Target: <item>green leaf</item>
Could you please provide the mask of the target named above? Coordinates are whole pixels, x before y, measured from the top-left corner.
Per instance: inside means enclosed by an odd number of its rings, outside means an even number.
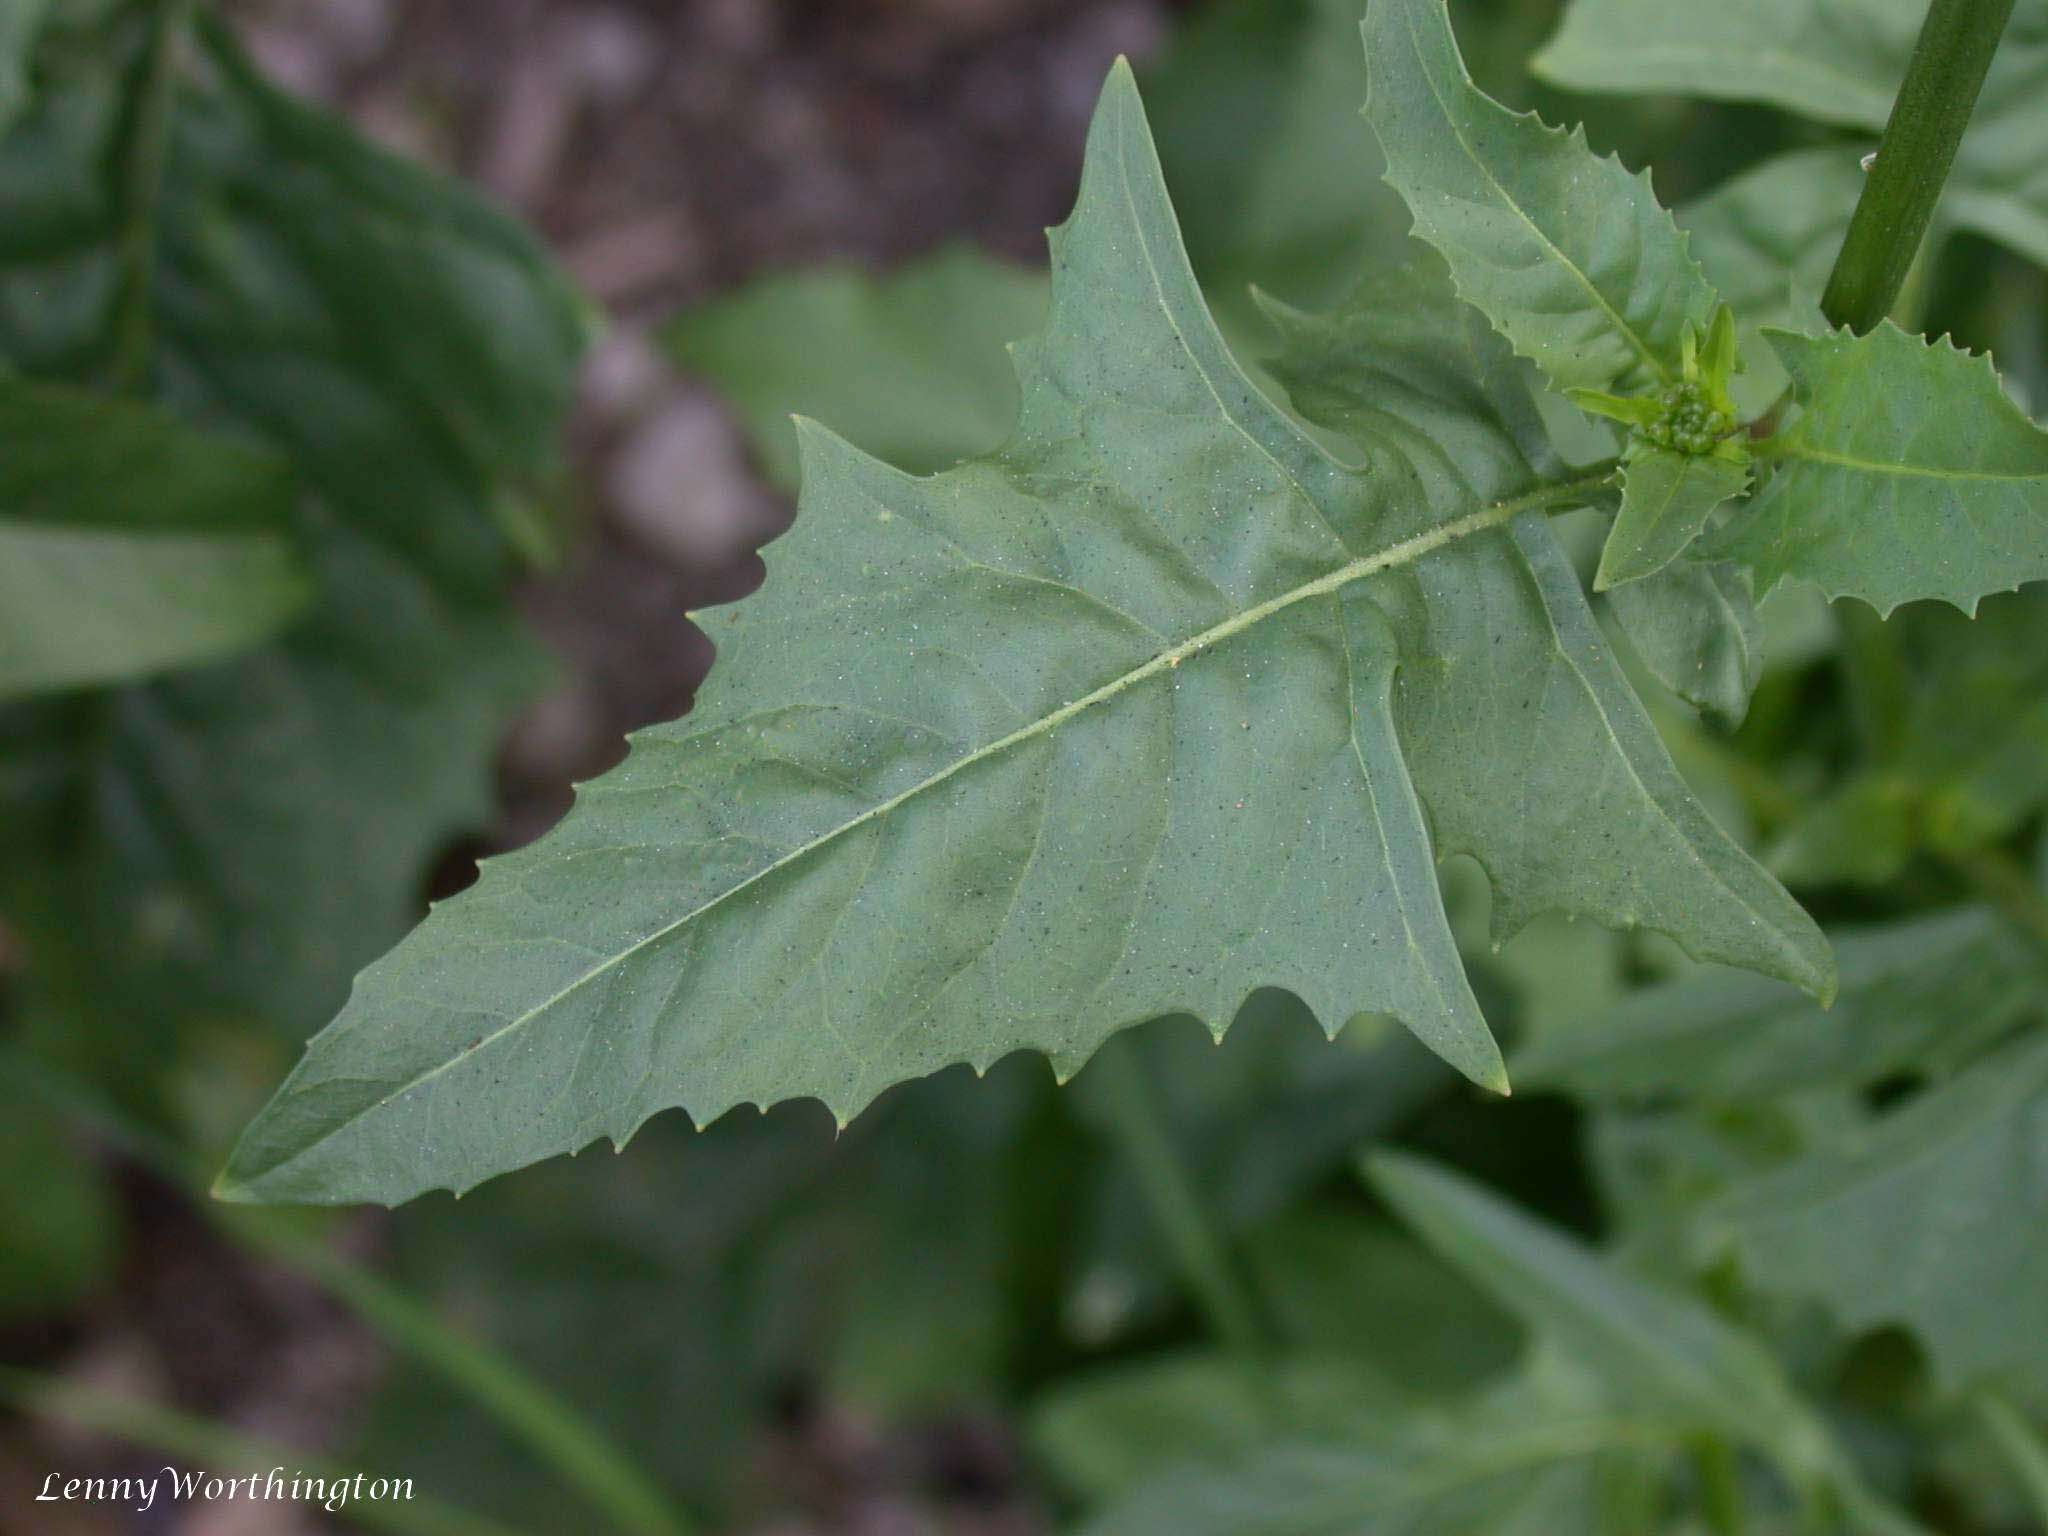
[[[807,425],[804,506],[761,595],[714,628],[724,659],[688,721],[651,729],[548,838],[499,862],[375,967],[241,1142],[220,1187],[240,1199],[400,1200],[433,1186],[461,1187],[683,1106],[702,1124],[736,1104],[815,1095],[843,1122],[894,1081],[1031,1047],[1068,1075],[1114,1030],[1164,1013],[1192,1013],[1217,1028],[1256,986],[1293,990],[1332,1032],[1358,1013],[1391,1013],[1476,1081],[1500,1085],[1498,1054],[1466,983],[1440,906],[1435,856],[1471,849],[1493,873],[1503,933],[1548,906],[1673,930],[1690,947],[1827,989],[1827,952],[1810,920],[1714,827],[1686,792],[1618,672],[1538,507],[1579,503],[1598,483],[1569,477],[1543,447],[1521,379],[1437,275],[1398,275],[1320,333],[1376,406],[1310,356],[1300,376],[1366,442],[1370,472],[1339,465],[1250,387],[1209,322],[1181,251],[1128,69],[1116,69],[1097,112],[1077,213],[1055,236],[1053,311],[1046,335],[1021,348],[1022,418],[1003,453],[924,481],[898,474]]]
[[[1815,583],[1830,597],[1857,595],[1886,615],[1901,602],[1936,597],[1973,614],[1981,596],[2048,575],[2048,439],[2002,390],[1988,359],[1906,334],[1886,321],[1868,335],[1767,333],[1791,376],[1802,413],[1759,452],[1775,465],[1762,490],[1737,517],[1702,541],[1702,554],[1751,566],[1763,594],[1787,575]]]
[[[153,282],[147,291],[154,394],[170,409],[287,459],[303,490],[296,523],[316,589],[305,619],[268,646],[205,671],[0,713],[0,907],[33,962],[21,995],[25,1023],[64,1058],[135,1074],[169,1048],[180,1020],[259,1017],[303,1035],[341,1003],[353,971],[416,918],[427,864],[452,836],[489,816],[492,761],[507,722],[545,675],[506,593],[512,547],[497,511],[507,499],[545,489],[556,475],[555,428],[568,404],[589,315],[528,235],[447,180],[406,165],[257,79],[224,31],[201,26],[208,67],[178,77],[158,196],[136,205],[118,174],[132,81],[153,6],[114,4],[96,21],[81,8],[52,13],[36,102],[0,147],[0,351],[24,374],[93,383],[117,351],[120,253],[139,228],[154,238]]]
[[[1603,550],[1595,582],[1596,590],[1607,590],[1654,575],[1666,568],[1692,544],[1716,508],[1745,491],[1749,481],[1749,465],[1715,455],[1692,455],[1658,447],[1630,456],[1623,467],[1621,509]]]
[[[1239,1359],[1206,1353],[1150,1359],[1095,1371],[1059,1385],[1031,1412],[1030,1441],[1063,1487],[1091,1505],[1122,1496],[1159,1475],[1241,1457],[1290,1436],[1324,1436],[1334,1440],[1372,1440],[1398,1432],[1412,1409],[1411,1401],[1355,1362],[1302,1357],[1279,1360],[1255,1374]]]
[[[1764,636],[1746,574],[1735,565],[1679,559],[1650,576],[1612,588],[1604,595],[1606,604],[1649,672],[1665,687],[1729,728],[1740,724],[1764,667]]]
[[[191,431],[150,407],[47,386],[0,381],[0,697],[126,679],[210,659],[256,642],[303,608],[310,589],[290,534],[294,489],[288,466],[278,456]]]
[[[1709,8],[1680,0],[1575,0],[1556,36],[1532,64],[1547,81],[1574,89],[1625,93],[1664,92],[1768,103],[1805,116],[1875,132],[1884,127],[1927,8],[1922,0],[1740,0]],[[2038,151],[2048,120],[2048,12],[2034,0],[2021,0],[1995,56],[1949,178],[1937,218],[1943,225],[1974,228],[2040,261],[2048,260],[2048,165]]]
[[[1082,1528],[1092,1536],[1423,1536],[1547,1536],[1564,1530],[1589,1536],[1640,1536],[1670,1501],[1665,1479],[1676,1426],[1638,1414],[1618,1414],[1598,1384],[1550,1351],[1541,1351],[1496,1387],[1428,1411],[1395,1415],[1366,1387],[1348,1408],[1333,1381],[1326,1402],[1299,1392],[1268,1403],[1256,1420],[1217,1423],[1232,1434],[1193,1439],[1179,1456],[1166,1436],[1174,1406],[1114,1390],[1102,1407],[1154,1408],[1154,1414],[1125,1420],[1098,1411],[1091,1421],[1111,1441],[1142,1452],[1135,1465],[1081,1451],[1074,1439],[1088,1421],[1069,1422],[1061,1442],[1091,1467],[1152,1474],[1142,1482],[1105,1488],[1114,1501]]]
[[[1808,1158],[1731,1195],[1705,1218],[1706,1231],[1733,1242],[1751,1281],[1769,1291],[1815,1299],[1854,1330],[1898,1325],[1912,1330],[1925,1345],[1940,1384],[1951,1393],[2001,1383],[2036,1393],[2048,1391],[2048,1330],[2041,1327],[2048,1288],[2048,1247],[2039,1238],[2048,1227],[2048,1040],[2036,1032],[1889,1113],[1837,1150]]]
[[[796,437],[790,413],[819,419],[866,452],[910,473],[929,472],[998,447],[1015,416],[1017,387],[1003,347],[1038,328],[1047,300],[1043,276],[955,246],[878,281],[847,265],[763,278],[730,297],[681,313],[664,333],[668,346],[684,367],[710,376],[739,409],[771,479],[793,488],[797,479]]]
[[[1866,1086],[1903,1072],[1950,1068],[2008,1028],[2039,993],[2043,970],[2025,943],[1984,908],[1969,909],[1834,935],[1841,982],[1835,1005],[1825,1013],[1792,988],[1738,972],[1711,971],[1634,993],[1597,1020],[1546,1034],[1514,1058],[1516,1081],[1594,1099],[1636,1100],[1674,1097],[1732,1104],[1819,1088]]]
[[[1739,174],[1678,211],[1678,220],[1689,236],[1690,247],[1708,277],[1737,315],[1739,328],[1770,324],[1799,327],[1818,322],[1818,302],[1865,180],[1854,145],[1829,145],[1782,154]]]
[[[1417,234],[1445,254],[1461,295],[1481,311],[1559,388],[1638,387],[1677,378],[1682,328],[1690,321],[1705,331],[1717,301],[1669,214],[1658,205],[1646,175],[1629,175],[1616,160],[1593,156],[1581,133],[1548,128],[1531,114],[1514,114],[1476,89],[1459,56],[1443,0],[1376,0],[1364,22],[1369,84],[1367,112],[1388,162],[1387,178],[1408,203]]]
[[[1575,90],[1678,94],[1770,103],[1819,120],[1881,129],[1926,8],[1919,0],[1736,0],[1708,8],[1673,0],[1573,0],[1557,33],[1532,61],[1531,68],[1546,81]]]
[[[1771,851],[1771,863],[1789,878],[1816,883],[1882,884],[1899,876],[1917,854],[1967,855],[2003,841],[2048,803],[2048,657],[2036,641],[2048,619],[2048,588],[2033,587],[1985,599],[1973,620],[1946,606],[1920,605],[1893,617],[1885,632],[1899,659],[1895,723],[1883,733],[1879,755],[1802,810],[1784,827]]]
[[[1406,1454],[1380,1449],[1388,1436],[1274,1445],[1236,1466],[1194,1463],[1160,1477],[1080,1528],[1084,1536],[1416,1536],[1540,1536],[1564,1530],[1594,1536],[1621,1536],[1622,1529],[1601,1517],[1601,1462],[1606,1457],[1634,1455],[1627,1426],[1608,1420],[1565,1420],[1504,1433],[1487,1445]]]
[[[1377,1153],[1364,1162],[1369,1182],[1431,1247],[1626,1405],[1669,1422],[1725,1436],[1802,1475],[1819,1470],[1831,1456],[1823,1434],[1762,1345],[1689,1297],[1634,1279],[1574,1240],[1525,1215],[1462,1176],[1406,1154]]]

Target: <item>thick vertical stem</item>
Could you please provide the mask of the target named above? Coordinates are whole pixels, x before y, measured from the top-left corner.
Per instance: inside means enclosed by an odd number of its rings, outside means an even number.
[[[1863,334],[1890,313],[1919,248],[2011,10],[2014,0],[1932,0],[1869,176],[1823,296],[1822,310],[1829,323]]]

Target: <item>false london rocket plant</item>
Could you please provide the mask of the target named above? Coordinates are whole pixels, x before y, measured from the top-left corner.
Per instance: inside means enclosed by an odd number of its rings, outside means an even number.
[[[1269,306],[1284,347],[1270,365],[1302,414],[1353,445],[1333,455],[1260,395],[1229,356],[1187,268],[1131,75],[1114,71],[1094,121],[1077,209],[1053,237],[1053,304],[1044,332],[1016,352],[1023,407],[1005,447],[925,480],[898,474],[806,424],[798,525],[770,551],[768,586],[718,625],[721,665],[689,718],[647,731],[550,836],[499,861],[375,967],[243,1140],[220,1188],[238,1199],[393,1200],[474,1183],[683,1106],[702,1124],[735,1105],[817,1096],[843,1121],[894,1081],[1031,1047],[1071,1073],[1114,1031],[1166,1013],[1195,1013],[1220,1033],[1256,987],[1288,987],[1334,1032],[1360,1013],[1392,1014],[1473,1081],[1504,1091],[1502,1059],[1468,986],[1436,888],[1436,861],[1465,851],[1489,872],[1501,936],[1548,909],[1666,933],[1690,952],[1832,994],[1833,961],[1809,917],[1694,801],[1600,637],[1548,515],[1619,503],[1596,584],[1671,582],[1723,563],[1764,589],[1790,575],[1879,606],[1935,595],[1963,605],[2048,571],[2040,503],[2048,446],[1979,361],[1895,331],[1769,334],[1795,380],[1783,430],[1755,442],[1729,396],[1737,329],[1645,178],[1483,95],[1464,72],[1441,0],[1379,0],[1365,19],[1369,117],[1430,255],[1368,279],[1347,307],[1316,317]],[[1509,347],[1577,404],[1630,429],[1619,461],[1575,470],[1552,448]]]

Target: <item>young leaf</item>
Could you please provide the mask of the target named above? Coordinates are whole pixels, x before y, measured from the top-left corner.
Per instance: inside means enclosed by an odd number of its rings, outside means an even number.
[[[1678,559],[1655,574],[1614,587],[1605,594],[1605,603],[1650,674],[1680,697],[1731,729],[1741,722],[1763,670],[1763,635],[1746,573],[1730,563]]]
[[[1746,490],[1750,472],[1747,464],[1715,455],[1698,455],[1656,447],[1631,456],[1624,465],[1620,511],[1603,551],[1595,581],[1596,590],[1607,590],[1657,574],[1679,557],[1695,540],[1716,508]]]
[[[1515,1081],[1599,1100],[1693,1099],[1730,1104],[1829,1087],[1862,1087],[1902,1072],[1938,1070],[1987,1045],[2016,1020],[2038,994],[2044,971],[2027,944],[1984,908],[1969,909],[1836,935],[1841,981],[1836,1003],[1826,1014],[1786,985],[1739,973],[1711,971],[1636,992],[1602,1017],[1544,1035],[1514,1058]]]
[[[1460,969],[1436,889],[1436,853],[1471,849],[1493,873],[1505,932],[1548,905],[1674,931],[1687,946],[1828,989],[1826,947],[1799,908],[1714,828],[1684,788],[1618,673],[1539,509],[1597,495],[1600,477],[1569,478],[1543,448],[1522,382],[1437,276],[1393,279],[1377,345],[1325,388],[1368,445],[1368,470],[1338,464],[1247,384],[1209,320],[1184,259],[1128,69],[1117,67],[1096,113],[1077,211],[1056,236],[1049,329],[1019,350],[1022,417],[1003,452],[925,481],[899,474],[807,426],[802,514],[773,552],[766,591],[715,628],[724,658],[690,719],[650,730],[547,839],[500,862],[361,979],[353,999],[243,1138],[221,1187],[242,1199],[401,1200],[432,1186],[461,1187],[683,1106],[702,1124],[735,1104],[816,1095],[843,1121],[894,1081],[1029,1046],[1071,1073],[1116,1028],[1174,1011],[1222,1025],[1255,986],[1294,990],[1332,1031],[1361,1011],[1395,1014],[1469,1076],[1498,1085],[1498,1055]],[[1442,841],[1432,849],[1416,784]]]
[[[1831,1458],[1824,1435],[1763,1345],[1690,1298],[1634,1279],[1574,1240],[1530,1218],[1462,1176],[1406,1154],[1377,1153],[1363,1164],[1369,1183],[1430,1246],[1527,1323],[1540,1337],[1633,1408],[1695,1429],[1720,1434],[1802,1472],[1816,1471]]]
[[[295,490],[288,465],[275,455],[188,430],[153,408],[48,386],[0,381],[0,697],[131,678],[220,656],[261,639],[303,607],[310,587],[290,534]]]
[[[1862,597],[1884,615],[1903,602],[1936,597],[1973,614],[1981,596],[2048,575],[2048,435],[2029,421],[2003,390],[1987,359],[1906,334],[1886,321],[1868,335],[1766,332],[1791,376],[1802,413],[1766,450],[1775,467],[1763,489],[1732,522],[1708,535],[1700,547],[1704,557],[1739,561],[1754,569],[1762,595],[1787,575],[1815,583],[1830,597]]]
[[[2048,1394],[2048,1327],[2043,1327],[2048,1285],[2048,1163],[2048,1039],[2035,1034],[1983,1060],[1949,1083],[1927,1090],[1838,1150],[1808,1158],[1731,1195],[1707,1217],[1707,1228],[1734,1241],[1749,1277],[1767,1290],[1816,1299],[1853,1329],[1898,1325],[1911,1329],[1927,1348],[1938,1379],[1950,1392],[1999,1383]]]
[[[1717,302],[1670,215],[1658,205],[1646,175],[1629,175],[1616,160],[1594,156],[1581,134],[1547,127],[1532,114],[1514,114],[1479,91],[1464,70],[1443,0],[1375,0],[1364,21],[1369,87],[1366,111],[1387,158],[1387,178],[1411,207],[1416,233],[1446,256],[1459,291],[1559,388],[1636,388],[1677,378],[1682,329],[1689,320],[1705,330]]]

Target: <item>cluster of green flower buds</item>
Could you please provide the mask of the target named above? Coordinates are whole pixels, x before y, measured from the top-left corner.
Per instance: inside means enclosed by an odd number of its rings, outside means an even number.
[[[1632,460],[1657,451],[1746,463],[1750,454],[1729,389],[1729,380],[1740,368],[1732,311],[1724,304],[1718,307],[1704,333],[1690,320],[1681,329],[1677,378],[1652,395],[1622,396],[1586,388],[1570,388],[1566,394],[1584,410],[1633,427],[1624,457]]]
[[[1667,387],[1661,394],[1662,413],[1638,429],[1651,444],[1698,457],[1708,454],[1735,430],[1736,420],[1732,412],[1715,407],[1699,384],[1687,380]]]

